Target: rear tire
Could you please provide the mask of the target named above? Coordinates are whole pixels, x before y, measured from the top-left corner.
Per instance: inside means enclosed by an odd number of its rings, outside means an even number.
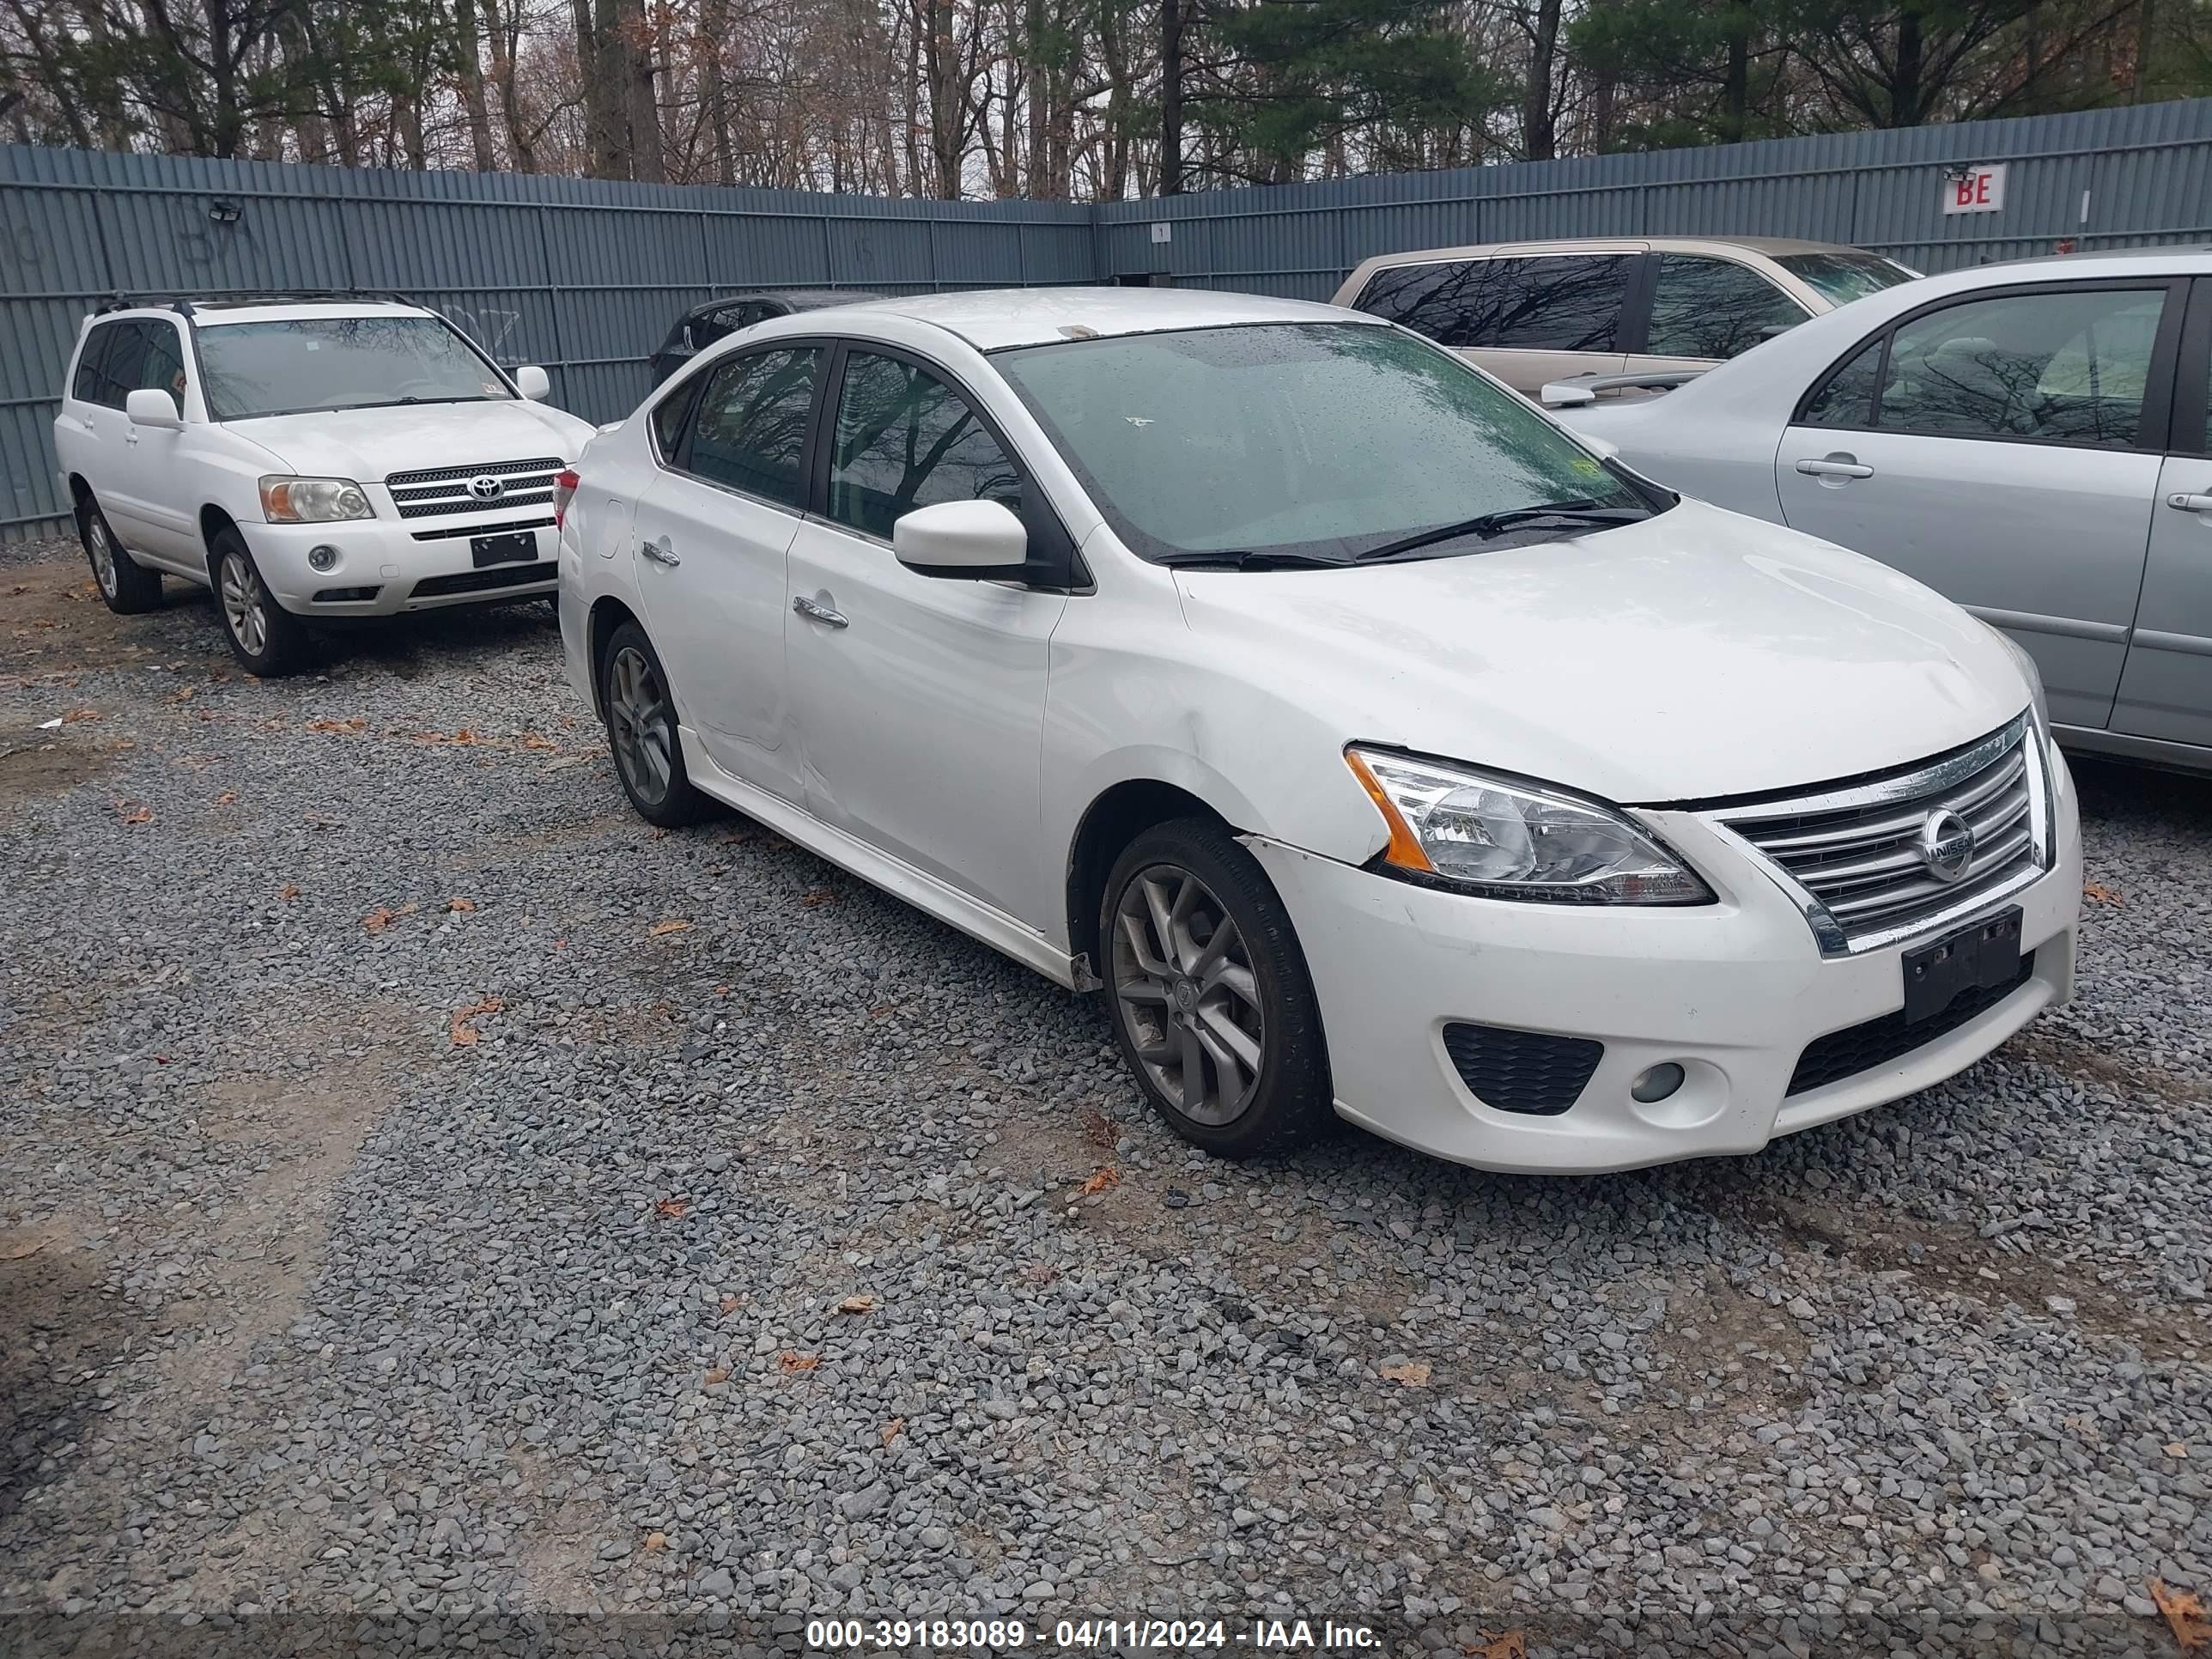
[[[209,562],[221,624],[234,654],[248,672],[262,678],[283,678],[300,672],[309,661],[309,640],[305,625],[280,605],[263,581],[241,534],[234,527],[224,527],[210,539]]]
[[[633,622],[622,623],[608,640],[599,663],[600,699],[617,775],[634,809],[648,823],[662,828],[675,828],[698,821],[708,814],[711,804],[690,783],[678,732],[678,721],[666,672],[644,630]]]
[[[1217,1156],[1238,1160],[1292,1148],[1328,1133],[1336,1125],[1325,1041],[1310,974],[1286,910],[1258,862],[1215,821],[1187,817],[1158,825],[1141,833],[1117,858],[1101,899],[1100,949],[1115,1039],[1130,1069],[1160,1116],[1182,1138]]]
[[[155,608],[161,601],[162,586],[160,573],[140,567],[115,538],[95,500],[88,494],[79,502],[76,517],[81,542],[104,600],[110,610],[118,614],[140,614]]]

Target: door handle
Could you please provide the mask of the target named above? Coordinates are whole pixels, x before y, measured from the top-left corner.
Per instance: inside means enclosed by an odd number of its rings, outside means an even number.
[[[843,629],[848,625],[848,619],[842,613],[831,607],[803,596],[793,598],[792,607],[794,612],[805,617],[834,629]]]
[[[2212,511],[2212,494],[2177,492],[2167,495],[2166,503],[2170,507],[2185,511],[2197,512]]]
[[[126,431],[124,441],[127,445],[136,447],[140,441],[140,436],[135,428]]]
[[[665,535],[656,540],[647,540],[641,542],[639,550],[642,556],[653,562],[670,568],[679,566],[682,559],[673,551],[668,538]]]
[[[1861,479],[1873,477],[1875,470],[1871,466],[1856,462],[1826,459],[1803,459],[1795,462],[1796,471],[1801,474],[1818,477],[1832,477]]]

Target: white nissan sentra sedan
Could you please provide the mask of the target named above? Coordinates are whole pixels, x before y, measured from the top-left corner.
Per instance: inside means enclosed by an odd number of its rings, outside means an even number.
[[[1103,987],[1132,1075],[1177,1133],[1228,1157],[1290,1146],[1340,1117],[1441,1157],[1498,1170],[1596,1171],[1729,1152],[1895,1099],[1956,1073],[2071,990],[2081,881],[2075,803],[2027,661],[1993,630],[1911,579],[1821,541],[1671,495],[1604,459],[1498,382],[1413,333],[1350,311],[1245,296],[1152,290],[1048,290],[897,299],[765,323],[706,351],[560,480],[560,612],[572,679],[605,721],[623,787],[647,820],[671,825],[722,801],[1067,987]]]

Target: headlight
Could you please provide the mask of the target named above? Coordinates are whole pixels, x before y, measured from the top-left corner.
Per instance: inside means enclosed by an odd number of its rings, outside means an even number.
[[[2027,684],[2039,727],[2047,734],[2050,727],[2047,697],[2038,665],[2030,653],[2008,634],[1985,621],[1984,625],[2013,657]]]
[[[1381,811],[1391,834],[1383,858],[1392,866],[1494,897],[1559,902],[1670,904],[1710,902],[1713,894],[1696,875],[1617,810],[1563,793],[1380,750],[1354,746],[1346,751],[1346,760]]]
[[[361,485],[348,479],[299,477],[272,474],[259,478],[259,491],[265,517],[271,523],[313,522],[316,523],[371,518],[374,512]]]

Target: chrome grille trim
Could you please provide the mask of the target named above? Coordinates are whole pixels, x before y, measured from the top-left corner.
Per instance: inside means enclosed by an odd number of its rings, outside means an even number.
[[[1938,931],[2018,892],[2051,867],[2053,834],[2045,736],[2025,712],[1989,737],[1926,764],[1863,781],[1790,797],[1711,805],[1705,816],[1753,856],[1799,905],[1825,956],[1854,955]],[[1974,849],[1966,872],[1954,882],[1942,882],[1929,871],[1917,852],[1920,830],[1931,813],[1948,809],[1963,817],[1974,832]]]
[[[532,458],[390,474],[383,480],[392,498],[398,515],[404,520],[471,514],[505,513],[518,507],[550,504],[556,477],[565,463],[556,458]],[[488,501],[477,499],[469,492],[469,481],[486,474],[498,478],[504,487],[501,495]]]

